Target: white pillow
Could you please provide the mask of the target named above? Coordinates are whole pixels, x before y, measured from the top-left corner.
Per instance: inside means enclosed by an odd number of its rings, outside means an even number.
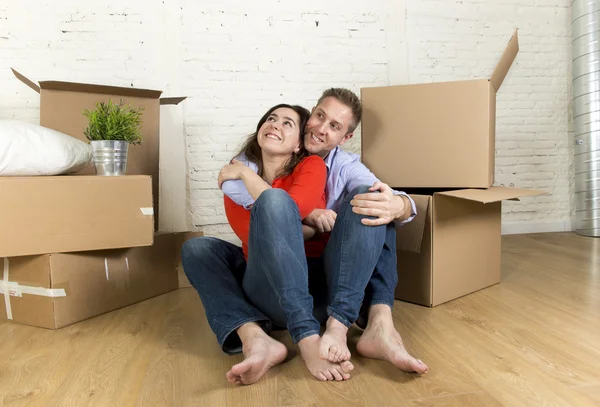
[[[0,176],[29,176],[58,175],[79,171],[92,163],[92,148],[88,143],[65,134],[39,125],[13,120],[0,120]]]

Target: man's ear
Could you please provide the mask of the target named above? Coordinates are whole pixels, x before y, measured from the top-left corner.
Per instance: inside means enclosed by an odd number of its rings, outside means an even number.
[[[341,140],[339,144],[339,145],[343,145],[346,141],[347,142],[351,137],[352,139],[353,133],[354,132],[350,133],[344,136]]]

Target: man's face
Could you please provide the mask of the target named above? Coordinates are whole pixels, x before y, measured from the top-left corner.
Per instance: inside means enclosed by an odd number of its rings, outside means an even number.
[[[324,157],[333,149],[337,146],[343,144],[352,137],[353,133],[346,134],[353,117],[351,109],[340,101],[333,97],[328,97],[313,109],[311,116],[306,125],[306,130],[304,138],[305,147],[310,154],[315,154]]]

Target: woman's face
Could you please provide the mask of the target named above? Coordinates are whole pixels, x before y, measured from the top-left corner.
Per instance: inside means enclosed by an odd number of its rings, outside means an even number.
[[[300,134],[300,117],[295,111],[289,108],[279,108],[271,112],[264,124],[260,128],[257,135],[259,145],[264,152],[274,155],[289,155],[300,150],[300,145],[301,141]]]

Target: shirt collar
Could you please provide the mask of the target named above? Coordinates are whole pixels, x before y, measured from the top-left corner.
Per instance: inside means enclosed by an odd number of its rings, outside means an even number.
[[[334,157],[336,154],[339,148],[339,146],[336,146],[333,150],[332,149],[324,159],[324,161],[328,170],[328,172],[331,168],[331,167]]]

